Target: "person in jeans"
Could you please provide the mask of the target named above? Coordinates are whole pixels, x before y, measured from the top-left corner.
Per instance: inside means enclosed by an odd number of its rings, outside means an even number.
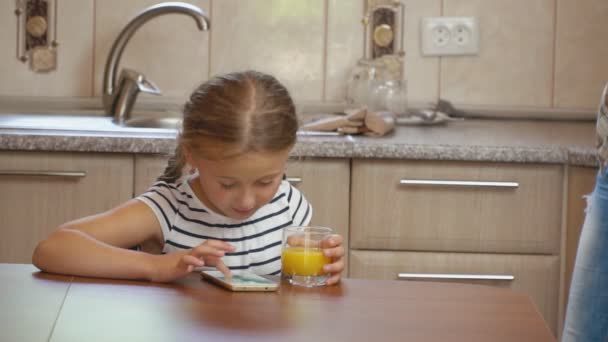
[[[606,171],[608,164],[608,83],[602,95],[597,119],[598,159],[600,167],[593,192],[588,199],[588,206],[578,248],[570,290],[569,299],[562,338],[562,342],[608,342],[608,175]]]

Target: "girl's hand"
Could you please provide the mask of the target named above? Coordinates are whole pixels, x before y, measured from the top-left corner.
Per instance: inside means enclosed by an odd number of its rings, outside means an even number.
[[[231,276],[230,270],[221,260],[225,253],[234,251],[234,246],[219,240],[208,240],[192,249],[181,252],[159,255],[156,261],[155,270],[154,274],[149,279],[155,282],[167,282],[181,278],[192,272],[194,267],[209,266],[214,266],[227,277]]]
[[[340,281],[341,273],[344,269],[344,257],[345,251],[342,245],[343,240],[342,236],[336,234],[332,234],[328,239],[323,240],[322,245],[324,255],[331,258],[332,263],[324,266],[323,269],[326,273],[330,273],[331,275],[327,281],[327,285],[331,285],[336,284]]]

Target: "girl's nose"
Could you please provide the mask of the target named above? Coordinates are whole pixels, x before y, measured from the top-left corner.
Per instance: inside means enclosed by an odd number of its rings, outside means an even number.
[[[239,210],[247,210],[252,209],[255,205],[255,196],[254,192],[250,189],[246,188],[243,192],[239,199],[238,198],[237,206]]]

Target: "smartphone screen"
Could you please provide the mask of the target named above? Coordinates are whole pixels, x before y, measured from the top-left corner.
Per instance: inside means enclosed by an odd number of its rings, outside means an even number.
[[[273,291],[278,289],[278,284],[271,280],[258,275],[249,271],[234,273],[231,278],[227,278],[219,271],[213,270],[204,270],[200,272],[204,278],[222,286],[233,291]]]

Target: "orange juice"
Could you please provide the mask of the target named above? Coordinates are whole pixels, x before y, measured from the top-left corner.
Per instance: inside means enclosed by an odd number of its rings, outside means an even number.
[[[323,265],[330,263],[330,258],[323,255],[322,250],[318,248],[288,247],[282,251],[282,273],[285,275],[312,276],[318,276],[324,274],[323,269]]]

